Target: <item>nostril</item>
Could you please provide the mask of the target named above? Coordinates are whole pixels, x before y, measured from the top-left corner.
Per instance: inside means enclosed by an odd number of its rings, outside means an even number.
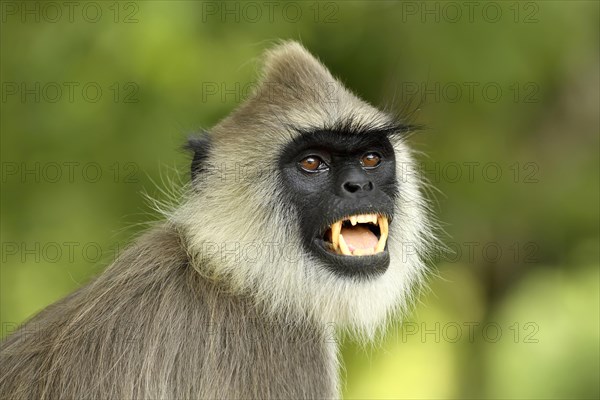
[[[355,193],[361,191],[369,191],[373,190],[373,185],[371,181],[369,181],[365,183],[359,182],[347,182],[343,184],[343,188],[348,192],[351,193]]]
[[[345,182],[343,186],[346,191],[352,193],[354,193],[360,190],[361,190],[361,185],[354,182]]]

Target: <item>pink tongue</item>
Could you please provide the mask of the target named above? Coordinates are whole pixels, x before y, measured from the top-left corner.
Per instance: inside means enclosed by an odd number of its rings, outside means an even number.
[[[350,251],[354,251],[356,249],[370,249],[375,248],[378,242],[378,239],[376,235],[370,231],[367,227],[359,225],[349,227],[342,227],[341,232],[346,243]]]

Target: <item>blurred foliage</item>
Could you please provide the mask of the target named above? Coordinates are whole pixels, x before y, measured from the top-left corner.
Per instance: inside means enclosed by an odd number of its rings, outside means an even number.
[[[300,40],[355,92],[370,102],[405,111],[428,128],[409,140],[423,155],[425,174],[439,191],[434,206],[447,234],[442,238],[455,253],[449,258],[437,257],[429,291],[423,294],[408,321],[391,327],[382,342],[362,348],[344,339],[344,397],[356,398],[599,398],[599,377],[599,10],[598,1],[480,2],[471,14],[462,2],[276,2],[271,15],[265,2],[255,2],[259,15],[245,3],[229,2],[154,1],[150,2],[76,2],[72,18],[62,5],[61,16],[42,2],[2,2],[1,49],[2,266],[0,272],[2,336],[37,311],[64,296],[99,272],[146,222],[155,217],[139,192],[160,198],[165,175],[186,178],[190,158],[180,149],[185,137],[198,128],[211,126],[233,109],[245,84],[255,81],[258,54],[278,39],[292,38]],[[102,89],[102,97],[94,103],[82,90],[88,82]],[[232,91],[229,95],[209,94],[207,83]],[[431,90],[416,94],[414,88],[424,81]],[[68,98],[67,82],[75,82],[73,102]],[[55,101],[55,85],[63,87],[62,95]],[[492,89],[500,87],[503,94],[496,100]],[[468,85],[475,88],[470,99]]]

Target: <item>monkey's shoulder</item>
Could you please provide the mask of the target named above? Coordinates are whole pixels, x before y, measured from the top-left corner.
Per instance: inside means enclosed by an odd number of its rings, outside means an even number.
[[[46,308],[2,343],[2,366],[0,370],[0,396],[9,398],[20,392],[27,398],[80,398],[83,394],[106,398],[213,398],[326,397],[335,395],[335,378],[330,369],[336,352],[320,331],[299,321],[283,321],[265,316],[249,297],[231,292],[206,278],[191,266],[189,257],[176,231],[166,226],[159,226],[142,235],[101,275],[66,298]]]

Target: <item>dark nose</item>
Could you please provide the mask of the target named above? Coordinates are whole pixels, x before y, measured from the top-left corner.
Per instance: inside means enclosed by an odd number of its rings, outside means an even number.
[[[341,171],[339,177],[338,189],[341,196],[360,197],[369,195],[375,190],[375,186],[370,176],[365,173],[361,168],[348,167]]]
[[[367,175],[358,171],[348,171],[346,175],[342,181],[342,191],[347,194],[354,194],[356,195],[373,190],[373,184]]]
[[[345,182],[343,185],[343,189],[347,192],[352,194],[362,192],[368,192],[373,189],[373,185],[371,181],[365,179],[360,181],[354,180]]]

